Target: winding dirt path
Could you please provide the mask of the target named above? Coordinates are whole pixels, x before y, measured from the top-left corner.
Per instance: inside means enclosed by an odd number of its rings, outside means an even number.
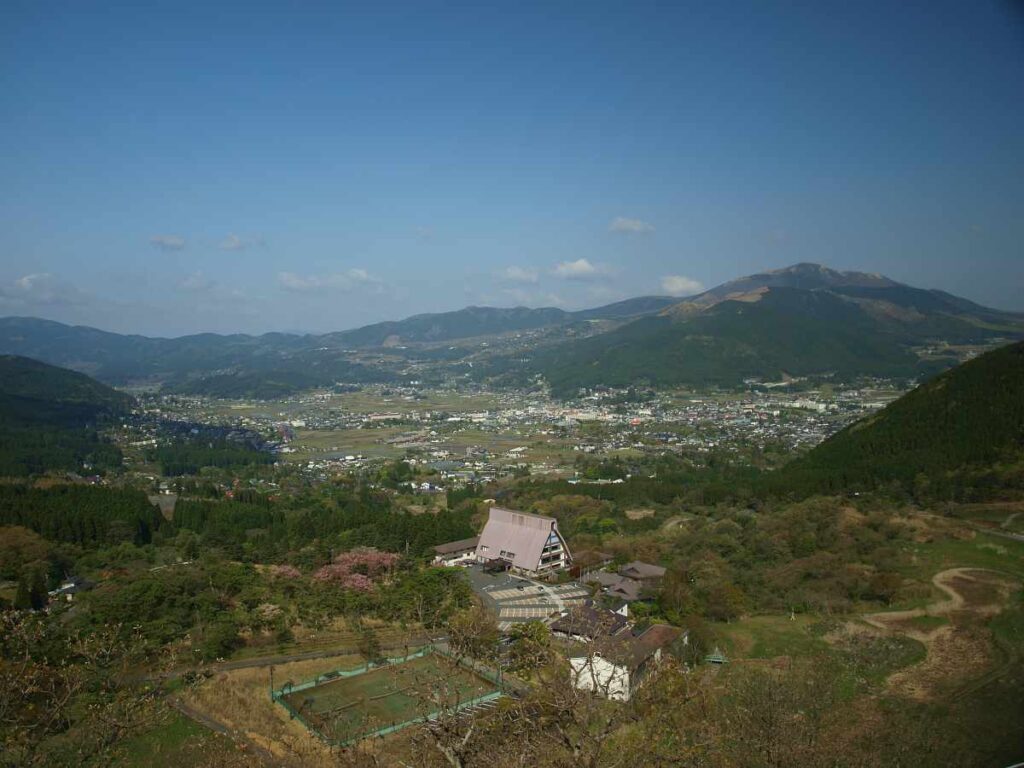
[[[953,568],[936,573],[931,582],[947,597],[923,608],[869,614],[862,617],[867,624],[886,633],[898,633],[920,641],[926,646],[927,655],[923,661],[893,674],[887,681],[890,692],[920,700],[930,700],[942,695],[955,695],[988,683],[1008,671],[1015,658],[993,658],[994,654],[1005,656],[991,643],[991,634],[986,625],[988,620],[1003,610],[1012,591],[1019,586],[1017,582],[999,573],[975,568]],[[931,628],[914,622],[917,618],[925,616],[939,617],[947,622]]]

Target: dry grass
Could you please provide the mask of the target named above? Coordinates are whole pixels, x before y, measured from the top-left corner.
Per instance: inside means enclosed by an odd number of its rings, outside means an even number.
[[[928,655],[921,663],[897,672],[887,680],[890,692],[923,701],[936,700],[953,687],[983,674],[993,664],[991,634],[986,623],[1004,608],[1017,583],[996,573],[979,569],[955,568],[940,572],[933,577],[933,584],[947,596],[923,609],[878,613],[864,616],[865,621],[877,630],[905,635],[925,643]],[[915,619],[924,616],[946,617],[950,623],[932,627],[922,626]]]
[[[219,673],[183,696],[186,703],[271,753],[284,764],[316,767],[336,765],[331,758],[329,750],[299,722],[291,719],[285,709],[271,700],[269,693],[269,670],[265,668],[252,668]],[[335,669],[359,666],[363,661],[357,655],[290,663],[274,667],[275,686],[279,687],[288,679],[298,682]]]

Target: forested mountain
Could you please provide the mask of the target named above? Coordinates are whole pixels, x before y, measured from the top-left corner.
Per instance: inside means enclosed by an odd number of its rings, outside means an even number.
[[[22,357],[0,355],[0,476],[21,476],[57,469],[75,470],[108,468],[121,465],[121,453],[117,448],[101,440],[95,429],[105,421],[126,411],[131,406],[131,398],[81,374]]]
[[[1024,492],[1024,341],[989,352],[928,381],[873,416],[849,426],[776,474],[772,482],[778,489],[797,492],[865,491],[894,484],[921,498],[972,500]]]
[[[838,378],[861,376],[918,376],[934,372],[955,362],[952,357],[922,363],[914,348],[935,343],[968,344],[1024,336],[1024,316],[988,309],[940,291],[916,289],[876,275],[837,272],[817,265],[801,264],[787,269],[740,279],[674,305],[655,316],[641,318],[608,332],[540,351],[531,364],[546,377],[556,394],[569,395],[581,387],[646,383],[655,385],[734,386],[749,378],[775,380],[785,376],[832,375]]]
[[[786,269],[740,278],[683,301],[657,296],[640,297],[589,310],[471,307],[452,312],[422,315],[324,335],[267,334],[260,336],[202,334],[171,339],[128,336],[30,318],[0,318],[0,351],[24,355],[83,371],[111,384],[148,379],[175,391],[226,397],[272,398],[336,382],[393,382],[407,377],[407,364],[414,360],[440,366],[462,362],[480,347],[469,341],[529,332],[504,359],[496,351],[474,366],[474,376],[544,375],[557,395],[570,395],[581,387],[646,383],[655,385],[734,386],[749,378],[764,379],[809,375],[910,377],[930,374],[956,363],[955,356],[933,356],[923,365],[916,348],[938,344],[972,344],[1024,337],[1024,316],[987,308],[943,292],[913,288],[878,275],[837,271],[813,264],[799,264]]]
[[[258,336],[202,334],[173,338],[157,338],[113,333],[34,318],[14,317],[0,318],[0,353],[18,354],[78,370],[112,384],[146,379],[164,383],[170,390],[224,397],[249,397],[270,398],[339,381],[356,382],[384,382],[396,380],[395,367],[361,362],[358,351],[392,346],[431,344],[603,320],[618,322],[659,311],[675,302],[671,298],[651,296],[636,298],[580,312],[569,312],[555,308],[513,308],[471,307],[453,312],[417,315],[400,321],[379,323],[352,330],[318,335],[271,333]]]

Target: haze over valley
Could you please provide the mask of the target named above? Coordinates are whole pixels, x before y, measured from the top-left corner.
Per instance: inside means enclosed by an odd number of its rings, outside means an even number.
[[[1024,17],[1013,3],[479,4],[46,4],[12,2],[0,23],[0,366],[0,768],[1011,768],[1024,765],[1024,194]]]

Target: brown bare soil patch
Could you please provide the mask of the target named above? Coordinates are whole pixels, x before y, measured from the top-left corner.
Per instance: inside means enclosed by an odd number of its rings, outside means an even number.
[[[655,510],[651,509],[633,509],[625,511],[625,515],[627,519],[635,521],[655,516]]]
[[[921,700],[931,700],[967,680],[981,676],[992,664],[991,636],[986,624],[1005,604],[1016,582],[996,573],[979,569],[955,568],[937,573],[931,581],[946,596],[923,609],[876,613],[865,616],[863,620],[878,631],[904,634],[925,643],[928,655],[920,664],[895,672],[886,683],[891,692]],[[924,616],[945,617],[950,623],[928,629],[914,623],[914,619]]]

